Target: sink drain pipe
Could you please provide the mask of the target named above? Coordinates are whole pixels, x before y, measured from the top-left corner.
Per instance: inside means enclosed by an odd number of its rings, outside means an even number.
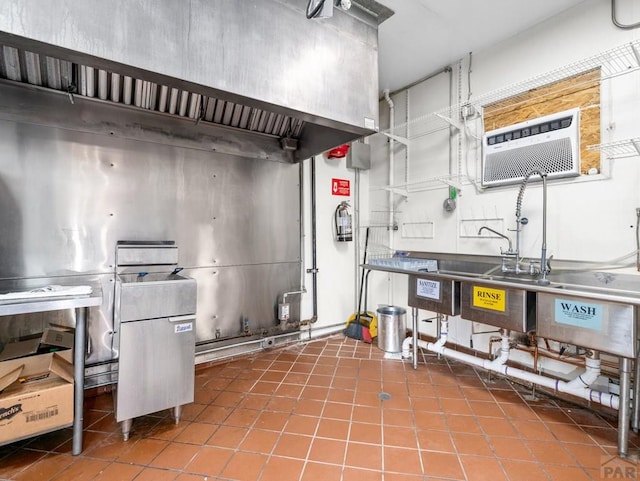
[[[494,372],[528,382],[559,392],[568,394],[618,410],[619,406],[619,395],[600,392],[588,388],[600,376],[600,360],[598,351],[592,351],[592,355],[586,358],[586,369],[584,373],[569,381],[558,380],[520,369],[511,367],[506,365],[509,358],[510,344],[509,337],[503,334],[501,338],[500,356],[493,360],[483,359],[446,347],[448,328],[448,321],[444,319],[441,323],[441,337],[434,343],[417,340],[417,345],[422,348],[441,355]],[[406,360],[411,358],[410,346],[414,343],[413,337],[408,337],[403,341],[402,350],[402,355]]]

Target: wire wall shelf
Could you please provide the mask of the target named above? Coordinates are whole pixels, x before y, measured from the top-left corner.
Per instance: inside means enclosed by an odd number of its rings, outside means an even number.
[[[601,72],[601,81],[640,70],[640,39],[611,49],[521,82],[515,83],[488,93],[476,96],[472,101],[450,106],[410,120],[404,123],[395,125],[394,128],[397,132],[409,127],[414,135],[409,135],[408,139],[439,131],[449,126],[462,130],[464,126],[461,113],[468,108],[470,104],[476,106],[476,110],[480,112],[482,107],[510,98],[518,96],[547,85],[561,81],[573,76],[599,68]],[[389,134],[390,129],[386,129],[382,134]]]
[[[450,187],[459,188],[463,186],[472,184],[474,180],[470,180],[468,176],[463,174],[447,174],[413,181],[405,183],[398,183],[391,186],[382,186],[372,187],[371,190],[381,190],[392,191],[396,194],[405,197],[413,193],[446,189]]]
[[[604,144],[592,145],[587,147],[588,150],[594,150],[602,152],[608,159],[632,157],[640,155],[640,138],[635,138],[631,139],[627,139]]]
[[[367,251],[367,255],[369,259],[379,259],[388,258],[392,256],[394,252],[389,246],[390,234],[398,230],[398,216],[401,212],[381,211],[371,211],[368,225],[363,227],[363,229],[369,228],[369,237]],[[364,243],[365,236],[361,235],[362,242]]]

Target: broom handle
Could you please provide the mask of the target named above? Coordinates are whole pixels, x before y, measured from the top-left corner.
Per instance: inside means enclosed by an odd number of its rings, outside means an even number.
[[[360,320],[360,316],[362,300],[363,290],[364,286],[365,270],[363,266],[362,271],[362,275],[361,279],[359,297],[358,308],[356,316],[356,321],[359,325]],[[368,226],[366,230],[365,241],[364,253],[363,260],[363,264],[366,264],[368,244],[369,238],[369,232],[370,228]]]

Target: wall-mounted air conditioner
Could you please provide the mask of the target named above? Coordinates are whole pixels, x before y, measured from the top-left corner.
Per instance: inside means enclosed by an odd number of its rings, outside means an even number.
[[[548,178],[556,178],[576,176],[580,174],[579,122],[580,109],[576,108],[486,132],[483,137],[482,186],[490,187],[518,183],[532,170],[541,169],[548,173]]]

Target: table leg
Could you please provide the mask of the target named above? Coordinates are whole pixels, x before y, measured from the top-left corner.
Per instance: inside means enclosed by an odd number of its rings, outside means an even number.
[[[78,455],[82,452],[83,440],[83,414],[84,392],[85,351],[86,349],[86,324],[88,316],[88,308],[84,307],[75,309],[76,317],[76,321],[74,345],[74,409],[73,434],[72,455]]]
[[[632,402],[633,406],[632,411],[632,417],[631,426],[633,430],[637,435],[640,429],[640,382],[636,382],[640,379],[640,346],[639,344],[637,348],[638,352],[635,361],[635,372],[633,380],[633,398]],[[636,341],[639,343],[640,345],[640,341]]]

